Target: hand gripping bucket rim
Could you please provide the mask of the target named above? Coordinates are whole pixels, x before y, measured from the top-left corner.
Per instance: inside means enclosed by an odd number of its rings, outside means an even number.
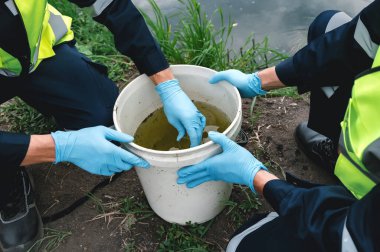
[[[134,143],[130,143],[126,144],[130,148],[135,149],[149,153],[159,155],[179,155],[192,152],[195,152],[205,148],[209,148],[210,145],[217,145],[211,141],[191,148],[181,150],[165,151],[155,150],[146,148],[141,146]],[[139,76],[130,82],[120,93],[115,103],[113,110],[113,119],[116,130],[122,132],[120,125],[117,119],[118,104],[119,104],[121,99],[123,99],[124,93],[128,93],[128,86],[136,82],[140,82],[146,75],[144,74]],[[230,85],[233,89],[236,96],[238,100],[239,107],[236,115],[229,126],[226,130],[222,132],[225,136],[234,126],[240,119],[241,109],[242,111],[241,105],[242,103],[240,95],[236,87],[226,83],[223,84]],[[204,67],[200,66],[192,65],[179,64],[177,65],[171,65],[170,68],[174,71],[178,69],[185,68],[189,70],[194,70],[201,69],[209,71],[215,74],[217,71]],[[221,85],[224,81],[221,82],[215,85]],[[208,84],[210,85],[214,85],[216,84]]]

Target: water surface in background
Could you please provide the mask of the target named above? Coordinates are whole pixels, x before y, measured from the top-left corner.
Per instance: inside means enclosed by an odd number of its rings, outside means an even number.
[[[353,17],[362,9],[369,4],[372,0],[218,0],[199,0],[205,12],[210,16],[218,7],[222,8],[226,17],[230,16],[237,25],[233,31],[234,42],[233,47],[238,48],[243,45],[246,39],[250,33],[254,33],[255,39],[260,42],[266,35],[268,37],[270,46],[292,54],[306,44],[306,37],[308,26],[317,15],[324,10],[333,9],[343,11]],[[184,10],[178,8],[182,6],[177,0],[155,0],[164,13],[170,15]],[[133,0],[136,5],[149,13],[150,6],[147,0]]]

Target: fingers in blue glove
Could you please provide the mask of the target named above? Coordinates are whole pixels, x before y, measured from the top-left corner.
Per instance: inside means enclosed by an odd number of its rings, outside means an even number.
[[[206,161],[191,166],[185,167],[181,169],[176,174],[180,177],[176,180],[178,184],[186,184],[187,188],[192,188],[197,186],[205,182],[212,180],[212,179],[207,169],[208,162]]]
[[[187,188],[193,188],[197,186],[206,182],[208,182],[212,180],[213,179],[209,176],[205,176],[207,177],[203,177],[196,180],[194,180],[186,184]]]
[[[150,164],[146,161],[144,159],[140,158],[133,154],[119,147],[115,146],[116,150],[116,152],[119,156],[122,162],[118,162],[116,166],[120,169],[125,170],[129,170],[132,166],[136,166],[144,168],[149,168]],[[116,131],[109,128],[104,127],[104,133],[107,140],[128,143],[133,141],[134,139],[133,137],[128,135],[121,132]]]
[[[206,125],[206,119],[198,110],[197,113],[198,114],[197,119],[199,121],[194,121],[191,126],[187,130],[188,134],[190,138],[190,143],[191,143],[190,147],[194,147],[200,145],[202,141],[203,131]]]
[[[119,151],[119,150],[114,152],[114,160],[115,160],[112,164],[108,164],[107,167],[108,171],[115,173],[123,172],[124,171],[129,170],[134,166],[131,164],[123,161],[122,157],[119,153],[123,154],[125,153],[120,153],[124,150]],[[120,148],[119,148],[117,149],[122,149]]]
[[[148,162],[141,158],[119,147],[114,146],[119,150],[117,150],[117,154],[123,163],[118,163],[119,168],[126,170],[130,170],[128,169],[132,168],[128,165],[135,166],[145,168],[149,168],[150,166],[150,164]]]
[[[247,98],[254,97],[258,95],[265,95],[266,91],[262,90],[262,83],[257,71],[256,73],[250,74],[246,74],[234,69],[230,69],[225,71],[219,72],[210,78],[209,83],[214,84],[224,80],[227,81],[238,89],[240,94],[243,98]]]
[[[231,77],[230,79],[231,73],[236,72],[241,72],[237,70],[233,70],[231,69],[229,70],[218,72],[212,76],[209,80],[210,85],[211,84],[215,84],[221,81],[226,81],[224,80],[231,82]]]
[[[116,155],[115,159],[115,163],[111,165],[108,165],[108,167],[100,170],[97,174],[108,176],[112,176],[116,173],[118,173],[129,170],[135,166],[144,168],[148,168],[150,167],[149,163],[142,159],[120,148],[116,147],[120,150],[115,151]],[[128,158],[128,161],[123,160]]]
[[[197,111],[197,117],[196,121],[192,121],[191,124],[187,125],[186,128],[181,125],[176,124],[176,127],[179,133],[176,141],[180,141],[185,135],[186,131],[189,136],[190,140],[190,147],[194,147],[200,145],[202,141],[203,131],[206,125],[206,118],[200,113],[202,112]]]
[[[205,177],[209,176],[209,175],[205,168],[203,171],[200,171],[198,167],[195,167],[198,170],[197,172],[188,174],[188,175],[183,176],[179,175],[178,183],[181,184],[187,183],[191,181],[199,179]],[[194,168],[194,165],[189,167],[183,169],[189,169]]]
[[[99,126],[103,128],[104,135],[107,140],[112,141],[116,141],[125,143],[129,143],[133,141],[135,139],[131,136],[118,131],[113,130],[109,128],[103,126]]]
[[[186,184],[188,188],[192,188],[198,185],[208,181],[212,180],[211,174],[209,174],[208,168],[209,161],[210,163],[212,158],[197,164],[182,168],[176,174],[180,177],[176,180],[178,184]],[[210,131],[208,135],[210,139],[216,143],[221,145],[223,149],[229,147],[232,142],[229,138],[218,132]]]
[[[203,116],[198,110],[198,116],[200,121],[200,125],[198,125],[197,129],[196,127],[197,137],[198,135],[199,144],[201,144],[202,140],[203,132],[206,125],[206,120],[205,116]]]
[[[186,129],[179,123],[175,125],[175,129],[176,128],[178,132],[177,141],[179,141],[184,137],[186,133]]]
[[[207,173],[198,174],[195,174],[190,177],[183,178],[179,178],[177,181],[178,184],[187,184],[185,185],[189,188],[192,188],[205,182],[212,180],[211,176],[207,175]]]
[[[210,131],[208,134],[208,136],[214,143],[219,144],[222,148],[224,150],[233,146],[234,146],[235,142],[234,142],[226,136],[224,134],[214,131]]]
[[[187,130],[190,140],[190,147],[194,147],[200,144],[200,141],[199,136],[196,129],[194,128],[190,128]]]

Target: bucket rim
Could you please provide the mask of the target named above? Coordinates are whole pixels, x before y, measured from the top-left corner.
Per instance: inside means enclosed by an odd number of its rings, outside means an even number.
[[[177,156],[193,152],[197,152],[199,150],[206,149],[213,145],[218,146],[212,141],[193,147],[180,150],[164,151],[151,149],[143,147],[132,142],[130,143],[123,143],[128,149],[132,148],[146,153],[158,155],[163,156],[171,156],[175,155]],[[233,92],[237,98],[238,102],[238,107],[237,112],[234,118],[227,129],[222,132],[222,134],[228,137],[228,133],[233,129],[238,122],[242,113],[242,102],[240,94],[238,90],[235,86],[226,83],[226,81],[222,81],[219,85],[223,85],[232,88]],[[117,111],[118,105],[123,94],[127,92],[127,88],[130,83],[139,81],[139,79],[147,77],[145,73],[137,77],[130,82],[120,93],[115,102],[113,109],[113,117],[114,125],[117,131],[123,132],[120,127],[117,118]],[[209,68],[195,65],[179,64],[174,65],[170,65],[170,67],[173,71],[184,68],[201,69],[208,71],[214,75],[217,71]]]

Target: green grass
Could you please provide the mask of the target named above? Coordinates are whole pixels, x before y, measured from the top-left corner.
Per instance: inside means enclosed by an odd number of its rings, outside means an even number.
[[[43,134],[49,133],[57,128],[56,124],[52,118],[44,116],[28,105],[19,98],[16,98],[11,101],[0,106],[0,111],[1,121],[8,126],[10,131],[15,132],[22,132],[28,134]]]
[[[272,90],[266,94],[266,97],[284,97],[282,96],[290,97],[298,99],[301,97],[298,93],[297,88],[295,87],[285,87],[280,89]]]
[[[96,210],[99,214],[105,214],[106,212],[106,207],[104,205],[103,201],[99,198],[93,194],[92,193],[88,193],[88,196],[92,203],[93,203]]]
[[[160,238],[160,243],[157,251],[163,252],[186,251],[194,251],[201,252],[214,251],[216,248],[216,246],[206,241],[204,238],[212,223],[212,220],[206,224],[194,224],[188,223],[188,225],[184,226],[173,224],[167,227],[161,226],[157,232]]]
[[[254,194],[251,191],[248,187],[236,185],[234,187],[238,192],[237,196],[240,198],[238,200],[230,199],[224,202],[226,206],[226,214],[235,225],[238,226],[242,225],[247,219],[250,216],[262,205],[259,198]]]
[[[27,252],[40,251],[53,251],[58,248],[63,241],[67,238],[72,235],[72,233],[68,231],[64,231],[53,229],[48,228],[44,228],[44,237],[37,241],[36,242]]]
[[[138,251],[138,247],[137,249],[135,241],[131,240],[132,239],[127,239],[126,243],[125,241],[124,250],[126,252],[133,252]]]
[[[136,220],[140,221],[147,218],[152,216],[154,214],[153,212],[146,201],[138,201],[136,198],[132,197],[127,197],[129,198],[124,198],[121,203],[120,212],[126,214],[132,214],[136,216]]]
[[[171,19],[162,12],[154,0],[148,0],[153,11],[152,17],[141,11],[148,25],[160,44],[165,55],[171,64],[193,64],[211,68],[217,70],[223,70],[231,68],[235,68],[245,72],[252,72],[273,65],[281,60],[288,57],[268,47],[268,38],[259,43],[255,42],[252,35],[248,36],[245,43],[238,52],[231,50],[233,39],[231,35],[234,26],[231,18],[226,18],[223,13],[222,9],[218,8],[210,18],[201,8],[200,4],[195,0],[179,0],[181,12],[173,15],[175,17],[180,17],[179,21],[174,26],[171,22]],[[221,25],[217,26],[213,23],[217,20]]]

